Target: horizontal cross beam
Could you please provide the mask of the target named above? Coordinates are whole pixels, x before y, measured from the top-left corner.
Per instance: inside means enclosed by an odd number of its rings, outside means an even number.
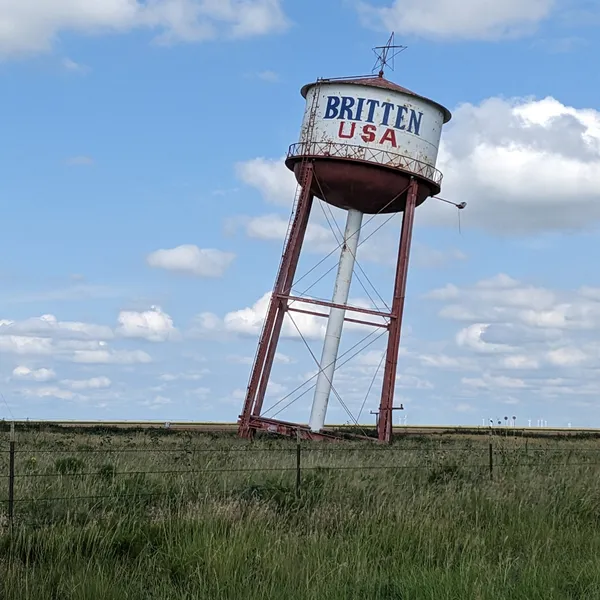
[[[354,323],[371,326],[385,328],[385,329],[389,328],[389,324],[385,323],[377,323],[369,321],[362,320],[349,318],[345,318],[344,321]],[[287,311],[328,318],[329,314],[300,309],[289,306],[287,309]]]
[[[360,313],[372,315],[390,319],[394,316],[390,314],[375,310],[338,304],[326,301],[309,298],[304,298],[295,296],[279,294],[278,297],[283,300],[288,300],[290,303],[295,302],[307,303],[326,307],[335,308],[352,311]]]

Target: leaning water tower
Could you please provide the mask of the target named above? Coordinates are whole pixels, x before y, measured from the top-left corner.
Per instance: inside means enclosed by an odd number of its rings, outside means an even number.
[[[299,141],[289,148],[285,165],[295,173],[298,189],[280,267],[261,334],[242,413],[239,419],[239,435],[250,438],[258,429],[314,440],[330,437],[324,427],[344,321],[365,322],[346,316],[365,314],[385,318],[388,338],[377,426],[378,440],[391,441],[397,364],[415,208],[427,199],[440,193],[442,174],[435,168],[442,128],[451,118],[450,112],[440,104],[394,83],[384,77],[384,68],[393,37],[380,55],[380,69],[378,75],[344,78],[320,79],[303,87],[300,94],[307,100]],[[329,309],[327,326],[308,424],[289,423],[260,415],[285,314],[294,311],[322,315],[297,308],[299,302],[320,305]],[[384,312],[347,305],[363,216],[403,212],[391,311]],[[291,292],[314,197],[348,212],[331,302],[295,297]]]

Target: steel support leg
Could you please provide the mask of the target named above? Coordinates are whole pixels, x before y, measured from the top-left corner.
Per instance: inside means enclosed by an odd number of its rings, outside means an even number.
[[[284,319],[288,302],[285,298],[275,297],[275,303],[277,307],[277,311],[272,334],[268,346],[262,375],[258,389],[252,414],[255,416],[260,415],[262,408],[271,372]],[[286,280],[283,285],[282,291],[278,293],[283,296],[290,295],[293,282],[298,263],[303,242],[307,227],[313,200],[313,196],[308,194],[304,206],[297,233],[297,238],[293,244],[291,254],[290,264]],[[306,189],[310,190],[310,183],[309,181]]]
[[[411,241],[418,188],[418,182],[413,179],[408,190],[406,205],[403,216],[398,259],[396,272],[393,302],[392,306],[382,392],[377,425],[379,441],[391,442],[394,392],[403,314],[404,307]]]
[[[286,245],[284,250],[280,267],[269,305],[249,383],[243,409],[239,422],[239,435],[243,437],[252,437],[250,422],[251,416],[260,414],[285,313],[287,301],[280,299],[281,294],[286,296],[290,293],[311,210],[313,198],[311,190],[313,175],[313,163],[307,163],[304,167],[301,180],[302,182],[300,195]]]

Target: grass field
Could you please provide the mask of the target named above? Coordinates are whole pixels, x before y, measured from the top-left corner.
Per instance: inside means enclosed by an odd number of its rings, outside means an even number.
[[[0,435],[0,599],[14,600],[300,599],[528,599],[600,599],[600,442],[592,439],[530,439],[495,436],[437,436],[401,438],[391,448],[353,442],[301,445],[301,495],[297,496],[296,443],[263,439],[250,444],[227,434],[214,435],[167,431],[119,432],[36,430],[18,432],[15,459],[15,519],[11,528],[6,515],[8,488],[8,434]],[[489,468],[489,441],[493,443],[493,480]]]

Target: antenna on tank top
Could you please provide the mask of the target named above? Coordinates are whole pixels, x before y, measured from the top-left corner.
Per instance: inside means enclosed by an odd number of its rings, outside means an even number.
[[[399,45],[394,45],[394,32],[392,32],[387,42],[384,46],[377,46],[372,49],[377,57],[375,64],[372,70],[374,74],[377,70],[379,78],[383,78],[386,67],[389,67],[393,72],[394,68],[394,60],[397,55],[407,49],[407,46]]]

